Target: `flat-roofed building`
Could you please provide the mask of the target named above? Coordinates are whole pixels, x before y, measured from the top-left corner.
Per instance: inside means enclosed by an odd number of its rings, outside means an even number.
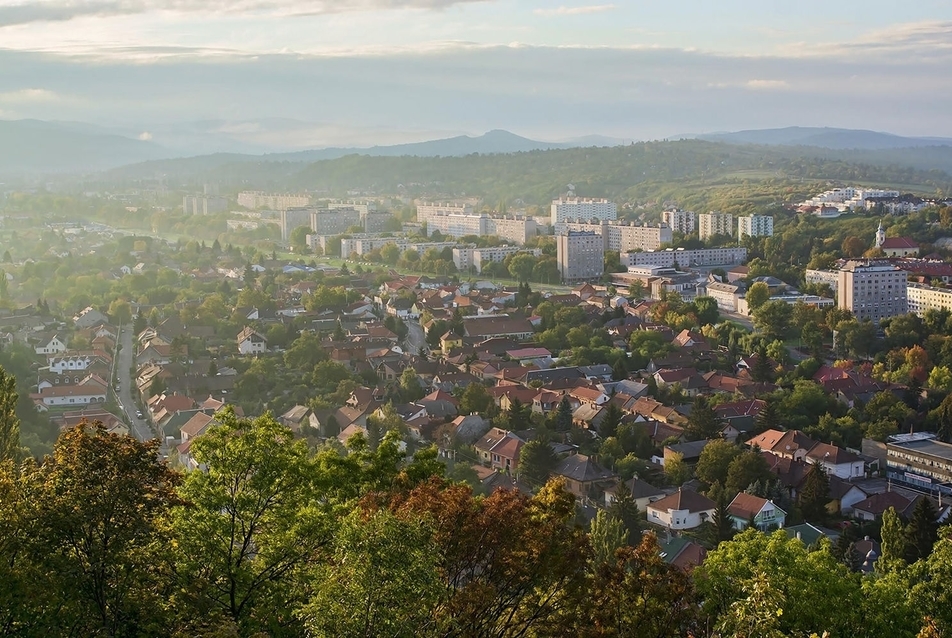
[[[555,225],[570,220],[617,220],[617,207],[615,203],[607,199],[601,199],[570,197],[561,197],[552,201],[551,207],[550,224]]]
[[[774,230],[774,220],[772,216],[762,215],[751,215],[737,218],[737,237],[738,241],[742,240],[744,236],[773,236]]]
[[[952,310],[952,290],[945,288],[941,288],[915,283],[907,283],[907,299],[908,311],[922,317],[927,311],[932,309],[939,310]]]
[[[882,319],[907,313],[907,273],[899,268],[887,262],[850,260],[840,269],[837,293],[838,307],[850,310],[859,321],[867,319],[877,323]]]
[[[715,211],[707,213],[698,214],[698,234],[700,239],[703,240],[715,235],[723,235],[734,236],[734,218],[732,214],[728,213],[722,213]]]
[[[692,211],[686,211],[677,208],[668,210],[662,212],[662,222],[666,224],[675,232],[679,232],[686,235],[695,233],[696,227],[696,214]]]
[[[893,435],[886,444],[886,454],[887,476],[891,479],[936,493],[952,494],[952,445],[936,440],[934,434],[921,432],[920,433]]]
[[[592,231],[577,231],[571,230],[556,236],[557,252],[557,262],[563,282],[585,281],[601,277],[604,272],[604,263],[605,243],[602,236]]]
[[[638,251],[620,254],[621,263],[629,267],[638,266],[653,266],[672,267],[676,265],[684,267],[699,266],[716,266],[741,264],[747,260],[747,247],[719,247],[721,248],[697,249],[670,248],[663,250]]]
[[[567,231],[594,232],[603,237],[604,249],[625,253],[632,251],[649,251],[659,249],[663,244],[671,243],[673,237],[671,228],[664,224],[653,226],[618,221],[574,220],[559,223],[555,228],[557,235]]]

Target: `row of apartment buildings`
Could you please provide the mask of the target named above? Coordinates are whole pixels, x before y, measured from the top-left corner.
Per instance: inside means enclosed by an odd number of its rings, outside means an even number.
[[[335,208],[296,207],[280,210],[278,219],[283,241],[287,241],[295,228],[307,226],[317,235],[333,236],[346,233],[350,228],[358,226],[368,233],[380,232],[386,229],[392,217],[392,213],[366,209],[359,210],[352,207],[342,207]]]
[[[722,213],[715,211],[699,214],[674,208],[662,212],[662,222],[675,231],[686,235],[693,234],[696,229],[700,239],[704,240],[716,235],[722,235],[735,236],[735,217],[729,213]],[[746,236],[773,236],[773,217],[765,214],[736,217],[736,236],[739,242]]]

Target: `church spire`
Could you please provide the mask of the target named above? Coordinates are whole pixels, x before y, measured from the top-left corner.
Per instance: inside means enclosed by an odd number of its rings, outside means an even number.
[[[885,240],[885,232],[881,219],[877,230],[876,235],[875,248],[881,248]]]

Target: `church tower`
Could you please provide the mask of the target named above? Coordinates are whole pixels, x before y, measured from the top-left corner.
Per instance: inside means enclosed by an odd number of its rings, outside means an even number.
[[[875,248],[881,248],[885,240],[885,231],[882,224],[881,220],[876,233]]]

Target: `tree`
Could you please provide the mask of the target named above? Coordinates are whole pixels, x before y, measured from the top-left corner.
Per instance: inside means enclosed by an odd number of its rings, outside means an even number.
[[[0,466],[5,462],[19,463],[21,456],[20,421],[16,412],[19,396],[16,389],[16,380],[13,375],[8,373],[0,366]]]
[[[613,500],[609,508],[609,512],[613,518],[619,520],[622,524],[626,533],[624,540],[627,545],[635,547],[640,544],[642,536],[642,529],[641,516],[636,502],[626,482],[622,481],[617,486]]]
[[[516,397],[511,397],[509,407],[506,411],[505,418],[508,428],[512,430],[521,430],[529,428],[531,424],[531,405],[525,405]]]
[[[520,282],[527,282],[531,278],[533,270],[536,264],[536,259],[532,255],[525,253],[520,254],[516,254],[509,263],[508,270],[514,279]]]
[[[862,256],[868,247],[868,244],[859,237],[852,235],[845,238],[842,243],[841,248],[842,252],[848,257],[854,258]]]
[[[295,440],[292,432],[268,415],[251,420],[238,418],[229,407],[215,415],[217,423],[192,442],[191,453],[197,463],[207,470],[188,473],[180,494],[189,505],[175,509],[172,522],[177,534],[178,571],[184,587],[202,608],[216,611],[237,624],[247,636],[274,619],[284,615],[281,610],[300,605],[307,589],[300,580],[316,563],[321,550],[330,542],[328,522],[323,512],[328,494],[319,501],[315,481],[321,480],[303,440]]]
[[[628,379],[629,375],[628,369],[625,365],[625,360],[623,357],[619,357],[613,366],[612,371],[612,380],[618,381]],[[951,374],[949,378],[952,378]]]
[[[599,510],[590,524],[589,538],[592,549],[592,557],[595,564],[600,565],[614,561],[614,557],[617,550],[627,545],[627,533],[622,522],[609,514],[606,510]]]
[[[820,464],[812,464],[799,497],[799,503],[804,518],[808,521],[819,523],[824,522],[827,517],[826,507],[830,500],[830,480],[825,468]]]
[[[437,566],[437,553],[432,545],[431,532],[422,519],[401,519],[386,510],[367,512],[355,508],[344,520],[334,539],[334,547],[331,559],[317,568],[314,574],[315,594],[302,610],[306,625],[312,635],[351,637],[378,636],[407,636],[427,634],[432,622],[432,609],[437,603],[441,588]]]
[[[480,383],[470,383],[464,391],[460,400],[460,414],[484,414],[489,412],[493,405],[493,399],[484,385]]]
[[[792,307],[784,301],[780,300],[766,301],[754,313],[754,326],[769,340],[785,340],[790,330],[792,315]]]
[[[930,413],[930,418],[934,421],[938,437],[944,442],[948,442],[952,441],[952,393],[944,399],[937,408]]]
[[[706,296],[696,297],[693,303],[699,326],[709,325],[717,323],[720,317],[717,302],[713,297]]]
[[[519,477],[534,486],[542,486],[548,479],[549,475],[558,462],[558,458],[550,445],[546,441],[539,439],[533,439],[522,446],[519,457],[518,472]]]
[[[108,314],[112,320],[118,323],[124,324],[132,321],[132,311],[131,306],[128,301],[121,299],[116,299],[109,305]]]
[[[563,395],[558,405],[555,418],[555,430],[561,432],[567,432],[571,430],[573,422],[573,412],[567,396]]]
[[[40,563],[47,592],[53,594],[46,609],[37,611],[46,616],[43,623],[53,635],[132,635],[161,632],[146,628],[161,622],[162,592],[168,586],[162,567],[162,550],[170,541],[160,520],[179,502],[174,490],[179,478],[158,456],[158,441],[140,442],[131,437],[108,434],[101,423],[83,423],[64,432],[57,441],[52,455],[29,476],[31,499],[37,504],[29,551]]]
[[[919,496],[905,530],[905,558],[908,563],[912,563],[918,560],[926,558],[930,555],[938,538],[938,513],[934,504],[931,499],[925,496]]]
[[[740,453],[730,464],[728,470],[727,480],[724,486],[728,493],[733,494],[744,491],[751,485],[757,481],[769,481],[773,476],[766,462],[758,450],[754,449]]]
[[[716,507],[712,521],[715,536],[714,541],[715,547],[722,542],[728,541],[734,536],[735,530],[733,520],[728,511],[729,504],[726,493],[721,488],[716,503]]]
[[[883,514],[881,530],[881,555],[876,564],[877,572],[886,573],[901,568],[905,563],[905,551],[906,539],[903,525],[895,508],[890,507]]]
[[[723,427],[723,422],[704,395],[697,395],[694,400],[685,430],[686,436],[692,440],[706,440],[720,438]]]
[[[609,402],[598,426],[599,435],[603,438],[615,437],[623,416],[621,409],[613,402]]]
[[[289,243],[292,251],[296,253],[305,253],[309,252],[309,247],[307,241],[307,235],[313,232],[309,226],[298,226],[291,231],[289,238]]]
[[[695,476],[700,480],[710,486],[718,483],[722,485],[726,482],[730,464],[741,452],[740,448],[725,439],[716,439],[709,442],[700,453],[695,469]]]
[[[680,486],[690,478],[690,470],[683,458],[683,454],[675,452],[664,460],[664,473],[669,483],[676,486]]]
[[[754,419],[755,430],[758,433],[771,429],[776,429],[780,424],[780,416],[776,401],[772,399],[767,399],[764,405]]]
[[[401,374],[399,381],[401,392],[406,402],[413,402],[419,400],[426,394],[420,382],[419,377],[415,369],[407,366]]]
[[[396,243],[388,242],[380,249],[381,258],[384,262],[391,265],[395,265],[400,257],[400,250]]]
[[[770,290],[767,284],[763,282],[754,282],[750,287],[745,295],[745,299],[748,304],[749,311],[753,313],[769,300],[771,295]]]

